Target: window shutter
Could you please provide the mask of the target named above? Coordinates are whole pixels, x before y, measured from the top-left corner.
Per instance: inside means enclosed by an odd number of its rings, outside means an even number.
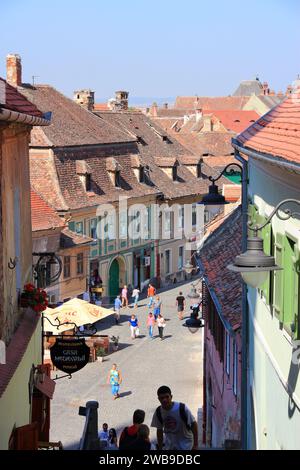
[[[294,247],[295,243],[287,236],[285,236],[283,243],[284,250],[283,255],[284,278],[283,285],[283,318],[284,324],[287,330],[291,334],[292,332],[292,326],[294,323],[294,307],[295,285],[295,278]]]
[[[298,248],[295,244],[294,251],[295,256],[293,260],[294,282],[293,308],[294,324],[294,338],[298,339],[299,337],[300,332],[299,325],[299,283],[300,261],[300,253]]]
[[[270,223],[269,223],[261,230],[262,234],[261,235],[263,239],[263,248],[266,255],[271,255],[271,232],[272,228]],[[261,285],[261,289],[265,298],[267,303],[270,304],[270,280],[271,276],[269,271],[266,281]],[[264,223],[266,219],[264,217]]]
[[[273,275],[274,283],[273,306],[276,316],[280,319],[278,320],[283,323],[283,270],[275,271],[274,270]],[[274,253],[275,257],[275,261],[278,266],[283,267],[283,235],[279,233],[276,233],[275,240],[275,249]]]

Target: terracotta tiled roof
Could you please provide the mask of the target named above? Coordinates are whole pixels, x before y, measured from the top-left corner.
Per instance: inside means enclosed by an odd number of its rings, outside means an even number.
[[[240,163],[233,157],[235,156],[228,155],[226,156],[215,156],[203,157],[203,161],[208,165],[218,170],[222,171],[228,164],[233,163]]]
[[[64,221],[58,216],[54,209],[49,206],[39,194],[33,189],[31,189],[31,213],[32,227],[32,231],[48,230],[53,228],[64,227],[65,225]]]
[[[55,147],[86,145],[94,145],[112,143],[129,142],[134,140],[130,135],[120,129],[113,127],[107,122],[99,119],[91,112],[85,109],[53,88],[47,85],[38,85],[34,87],[19,88],[19,91],[43,111],[52,111],[52,118],[51,125],[46,127],[42,130],[47,139],[41,138],[41,131],[33,129],[31,136],[31,146],[55,146]]]
[[[231,202],[235,202],[241,199],[241,185],[237,184],[224,184],[223,187],[222,192],[226,200],[227,201]]]
[[[213,115],[217,117],[227,130],[232,131],[237,133],[241,132],[254,122],[260,117],[255,111],[233,110],[214,110]]]
[[[79,234],[68,229],[69,228],[64,228],[61,233],[60,240],[60,248],[63,249],[73,248],[74,246],[90,244],[93,240],[92,238],[85,235]]]
[[[6,349],[6,364],[0,364],[0,397],[3,395],[10,381],[13,377],[27,349],[29,343],[39,323],[39,316],[31,310],[27,309],[18,327]]]
[[[177,138],[175,139],[193,153],[197,155],[201,156],[208,153],[210,155],[220,156],[229,155],[234,151],[232,145],[231,141],[235,134],[230,132],[202,132],[194,134],[191,133],[185,134],[179,132],[171,135]]]
[[[107,103],[95,103],[94,106],[94,111],[109,111],[110,109]]]
[[[218,312],[227,319],[233,329],[237,329],[241,327],[242,304],[242,283],[240,273],[235,273],[227,269],[228,264],[232,263],[236,255],[240,254],[242,250],[242,225],[241,206],[238,206],[225,220],[206,240],[203,247],[200,252],[200,259],[203,266],[209,289],[213,290],[221,306],[222,312]]]
[[[0,83],[1,91],[0,96],[0,107],[2,107],[14,111],[32,116],[38,117],[42,117],[43,113],[32,103],[26,98],[15,88],[6,82],[4,79],[0,78]],[[1,99],[4,96],[4,100]]]
[[[237,141],[245,147],[289,161],[300,164],[300,89],[299,92],[289,96],[287,99],[264,115],[254,124],[237,136]]]
[[[219,110],[232,109],[241,110],[246,103],[249,99],[249,97],[241,96],[215,97],[200,97],[192,96],[186,97],[180,96],[176,98],[174,108],[178,108],[191,109],[202,108],[204,112],[204,110]]]

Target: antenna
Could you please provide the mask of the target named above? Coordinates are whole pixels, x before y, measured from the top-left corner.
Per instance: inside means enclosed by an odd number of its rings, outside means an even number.
[[[40,77],[36,75],[37,76],[33,75],[32,78],[32,85],[33,87],[35,83],[34,82],[35,78],[36,78]]]

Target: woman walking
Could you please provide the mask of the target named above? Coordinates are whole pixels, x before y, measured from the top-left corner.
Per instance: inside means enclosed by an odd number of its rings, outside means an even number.
[[[119,392],[120,384],[122,383],[122,379],[121,372],[117,369],[117,365],[113,364],[107,378],[107,383],[110,383],[111,387],[111,390],[113,397],[114,400],[120,397]]]
[[[108,434],[108,441],[107,450],[118,450],[117,439],[117,434],[115,429],[114,428],[110,428]]]
[[[132,298],[134,298],[134,308],[137,308],[138,307],[138,303],[140,291],[138,288],[135,288],[132,293]]]
[[[149,336],[152,340],[153,338],[153,332],[154,326],[156,321],[154,316],[152,312],[150,312],[147,318],[147,325],[149,333]]]
[[[139,325],[137,317],[133,314],[130,319],[129,321],[131,332],[131,338],[134,339],[139,335]]]
[[[128,306],[128,290],[126,285],[123,286],[125,287],[123,287],[121,295],[122,299],[122,307],[126,306],[127,308]]]
[[[159,314],[157,318],[157,323],[159,334],[160,339],[163,340],[164,338],[164,334],[163,336],[165,326],[166,326],[165,320],[161,314]]]

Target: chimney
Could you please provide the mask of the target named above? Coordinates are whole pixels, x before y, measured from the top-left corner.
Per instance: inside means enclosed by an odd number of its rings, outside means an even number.
[[[273,90],[272,89],[269,93],[270,96],[275,96],[275,91]]]
[[[6,58],[7,81],[7,82],[14,87],[21,86],[22,84],[22,72],[21,59],[20,55],[16,54],[8,54]]]
[[[164,103],[163,106],[164,109],[168,109],[168,103]]]
[[[153,102],[153,103],[150,108],[150,115],[154,117],[156,117],[158,114],[158,106],[156,102]]]
[[[119,110],[123,111],[124,110],[128,110],[128,97],[129,93],[126,91],[116,91],[115,94],[115,99],[114,110],[119,111]]]
[[[90,111],[94,111],[94,92],[89,89],[85,89],[87,90],[80,90],[74,91],[74,98],[73,98],[76,103],[80,105],[86,109]]]
[[[195,111],[196,117],[196,122],[198,122],[202,119],[203,115],[202,108],[198,107]]]
[[[264,82],[263,85],[263,95],[268,95],[270,94],[270,90],[267,82]]]
[[[288,85],[287,87],[286,94],[287,96],[291,94],[292,94],[293,90],[293,89],[292,85]]]

